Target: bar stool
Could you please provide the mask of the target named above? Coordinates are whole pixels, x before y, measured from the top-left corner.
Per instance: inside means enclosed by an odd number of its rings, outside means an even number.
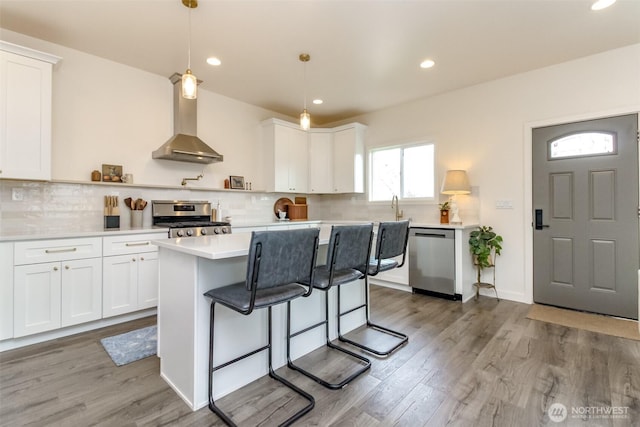
[[[369,287],[368,276],[374,276],[381,272],[401,267],[405,263],[409,229],[409,221],[380,222],[378,229],[375,254],[373,258],[369,260],[364,289],[365,297],[365,303],[344,312],[341,311],[340,300],[340,287],[338,291],[338,336],[339,340],[353,345],[373,354],[384,357],[390,354],[401,346],[408,342],[408,336],[404,334],[370,322],[369,301]],[[352,340],[343,336],[341,332],[340,317],[362,308],[366,311],[366,326],[371,329],[400,339],[401,340],[388,350],[379,350],[363,343]],[[393,258],[402,255],[400,264]]]
[[[310,295],[313,287],[300,285],[301,282],[309,283],[313,282],[319,237],[319,228],[293,230],[252,232],[248,257],[246,281],[210,290],[203,295],[211,298],[210,321],[209,373],[208,391],[209,395],[209,408],[221,418],[227,425],[235,426],[234,422],[215,404],[213,396],[213,374],[218,370],[268,349],[268,364],[269,376],[283,384],[307,400],[308,404],[280,425],[289,425],[311,410],[315,404],[314,397],[275,373],[272,366],[272,306]],[[268,344],[227,362],[214,366],[213,362],[215,318],[215,303],[219,304],[247,316],[255,309],[268,308]]]
[[[291,334],[291,300],[287,304],[287,361],[289,367],[303,374],[329,389],[340,389],[370,368],[371,364],[370,360],[351,351],[332,344],[329,337],[329,291],[332,286],[339,286],[363,278],[366,274],[373,235],[373,224],[365,224],[361,225],[332,226],[327,255],[326,265],[316,267],[312,285],[316,289],[324,291],[325,295],[325,314],[324,319],[317,323]],[[294,364],[290,357],[291,339],[323,325],[325,329],[325,344],[327,348],[341,352],[355,359],[358,363],[363,365],[358,370],[337,382],[330,382]]]

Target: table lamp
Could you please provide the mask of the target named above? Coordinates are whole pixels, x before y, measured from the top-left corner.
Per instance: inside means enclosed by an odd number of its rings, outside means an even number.
[[[441,191],[442,194],[450,195],[450,203],[452,216],[450,220],[450,224],[462,224],[462,220],[460,219],[455,196],[462,194],[471,194],[471,187],[465,170],[448,170],[443,181]]]

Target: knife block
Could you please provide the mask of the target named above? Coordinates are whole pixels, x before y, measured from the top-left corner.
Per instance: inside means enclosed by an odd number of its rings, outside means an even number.
[[[104,228],[107,229],[119,229],[120,227],[120,216],[110,215],[105,215],[104,218]]]

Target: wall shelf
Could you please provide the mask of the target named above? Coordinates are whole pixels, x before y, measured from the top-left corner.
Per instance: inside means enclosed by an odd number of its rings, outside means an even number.
[[[180,186],[182,185],[173,186],[169,185],[143,184],[133,183],[134,184],[122,183],[113,183],[98,181],[59,180],[56,179],[48,181],[40,181],[43,182],[48,182],[56,184],[67,184],[90,185],[125,188],[138,188],[157,189],[180,190],[225,192],[246,193],[264,193],[267,191],[261,190],[252,190],[230,189],[206,187]]]

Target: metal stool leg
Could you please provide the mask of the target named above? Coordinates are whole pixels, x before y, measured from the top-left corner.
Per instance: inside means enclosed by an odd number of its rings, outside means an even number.
[[[365,372],[370,368],[371,364],[370,360],[360,355],[348,350],[332,344],[329,339],[329,305],[328,300],[329,298],[328,291],[325,291],[325,316],[324,320],[302,330],[292,334],[290,329],[291,317],[291,302],[287,302],[287,363],[290,368],[299,372],[320,384],[330,389],[341,389],[357,377]],[[290,356],[290,343],[292,338],[323,325],[324,325],[326,346],[331,349],[339,351],[352,357],[364,365],[359,369],[339,382],[331,383],[294,364]]]
[[[378,356],[385,357],[408,342],[408,335],[390,329],[376,324],[370,321],[369,312],[369,288],[368,277],[366,274],[364,278],[365,283],[364,287],[365,297],[365,304],[353,308],[344,312],[341,311],[340,298],[340,289],[338,289],[338,335],[340,341],[348,343]],[[343,336],[341,330],[340,318],[343,316],[361,308],[365,308],[366,318],[366,326],[375,330],[400,339],[398,343],[387,351],[382,351],[371,347],[359,342],[350,339]]]
[[[268,306],[268,344],[258,349],[252,351],[230,361],[217,366],[213,366],[214,334],[214,324],[215,302],[212,302],[211,306],[210,321],[209,369],[209,379],[208,383],[209,399],[209,405],[210,410],[217,414],[228,426],[237,426],[215,403],[213,396],[213,373],[218,370],[258,353],[264,350],[268,350],[268,362],[269,376],[284,385],[304,398],[309,402],[306,406],[297,412],[291,417],[284,421],[280,426],[288,426],[292,424],[314,408],[315,402],[313,396],[276,374],[272,365],[272,307]]]

